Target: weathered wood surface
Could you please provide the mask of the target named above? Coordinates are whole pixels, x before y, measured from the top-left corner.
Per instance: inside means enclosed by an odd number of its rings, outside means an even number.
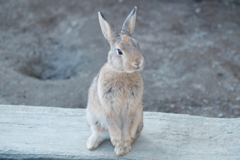
[[[0,105],[0,159],[30,159],[34,158],[49,159],[132,159],[181,160],[189,159],[194,160],[198,159],[207,160],[211,160],[240,159],[240,118],[232,119],[207,118],[185,115],[144,112],[144,128],[142,134],[134,144],[130,153],[122,157],[116,157],[113,151],[113,147],[109,141],[104,142],[96,151],[88,151],[85,146],[87,138],[90,134],[90,129],[86,123],[84,109],[74,109],[43,107],[18,106]]]

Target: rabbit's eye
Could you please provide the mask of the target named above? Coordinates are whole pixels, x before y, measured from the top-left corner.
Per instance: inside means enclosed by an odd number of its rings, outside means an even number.
[[[118,53],[118,55],[123,55],[123,52],[119,49],[117,49]]]

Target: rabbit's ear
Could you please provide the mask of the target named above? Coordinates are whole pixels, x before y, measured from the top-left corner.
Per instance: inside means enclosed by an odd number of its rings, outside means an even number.
[[[121,32],[121,34],[128,34],[126,35],[132,36],[133,33],[135,28],[136,15],[137,7],[135,6],[124,22]]]
[[[113,24],[107,21],[107,20],[100,11],[99,13],[98,11],[98,16],[101,29],[104,36],[108,41],[111,44],[109,45],[113,45],[118,35],[114,28]]]

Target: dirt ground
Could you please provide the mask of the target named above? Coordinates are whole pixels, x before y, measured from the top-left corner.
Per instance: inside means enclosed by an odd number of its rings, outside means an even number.
[[[20,104],[24,105],[65,107],[70,108],[85,108],[87,103],[87,92],[92,80],[97,74],[102,65],[107,61],[108,43],[102,35],[96,13],[100,11],[120,30],[124,20],[134,6],[138,7],[135,33],[134,38],[138,40],[145,59],[146,64],[142,74],[145,83],[144,100],[144,110],[151,111],[177,113],[213,117],[225,117],[232,118],[240,116],[240,2],[236,0],[202,0],[125,0],[86,0],[76,1],[60,0],[56,1],[52,0],[23,0],[19,1],[11,0],[0,0],[0,104]]]

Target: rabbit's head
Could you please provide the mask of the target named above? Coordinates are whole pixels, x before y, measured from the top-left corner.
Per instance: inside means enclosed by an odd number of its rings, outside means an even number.
[[[132,35],[134,31],[136,18],[136,13],[137,7],[134,7],[133,9],[124,22],[122,29],[120,34],[118,34],[114,28],[114,26],[105,18],[101,12],[98,12],[98,15],[101,28],[102,32],[104,36],[108,41],[110,45],[110,50],[108,54],[108,63],[111,65],[112,69],[118,72],[126,72],[131,73],[135,71],[139,71],[143,69],[144,65],[144,59],[141,52],[137,41],[133,38],[132,39]]]

